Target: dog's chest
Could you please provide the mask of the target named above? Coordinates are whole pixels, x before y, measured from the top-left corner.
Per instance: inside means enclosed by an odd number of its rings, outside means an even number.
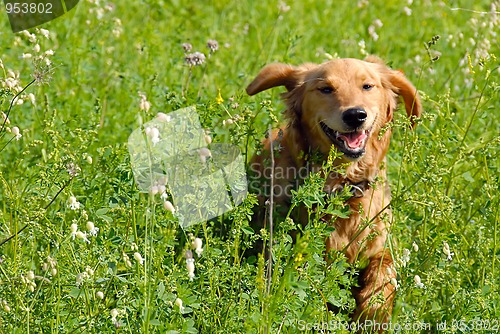
[[[375,188],[366,189],[363,197],[354,197],[347,201],[350,208],[351,212],[348,218],[344,218],[332,219],[328,222],[336,229],[331,234],[327,241],[327,252],[333,249],[344,252],[350,263],[360,260],[367,259],[383,250],[384,245],[387,238],[387,229],[389,226],[391,218],[391,213],[388,205],[390,201],[390,195],[387,189],[381,189]]]

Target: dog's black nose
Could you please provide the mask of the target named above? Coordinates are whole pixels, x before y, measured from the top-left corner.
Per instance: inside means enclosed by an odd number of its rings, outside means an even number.
[[[361,108],[353,108],[347,110],[343,113],[342,118],[345,124],[352,128],[358,128],[365,122],[367,118],[367,114],[365,110]]]

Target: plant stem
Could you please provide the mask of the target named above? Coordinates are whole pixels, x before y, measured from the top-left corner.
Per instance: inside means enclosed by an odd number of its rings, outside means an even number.
[[[273,202],[274,196],[274,169],[275,165],[274,152],[272,132],[272,128],[269,124],[268,133],[270,141],[270,147],[271,169],[272,173],[270,179],[270,194],[268,210],[269,226],[270,231],[268,260],[267,273],[268,278],[267,283],[267,293],[269,296],[272,279],[272,256],[273,234],[273,214],[274,200]]]
[[[4,130],[7,120],[9,116],[14,103],[17,98],[30,86],[37,80],[35,79],[34,79],[29,83],[18,93],[17,93],[11,101],[9,108],[7,111],[6,115],[1,128],[0,131],[0,133]]]
[[[450,192],[453,179],[454,175],[455,166],[460,156],[462,151],[465,149],[464,144],[470,129],[475,118],[480,108],[479,107],[484,96],[485,91],[489,83],[490,75],[492,72],[496,73],[498,67],[489,72],[486,78],[484,86],[480,93],[477,103],[466,127],[464,134],[460,143],[458,146],[458,151],[455,156],[451,164],[450,163],[451,168],[448,183],[446,187],[446,192],[444,193],[448,196]]]
[[[12,137],[1,149],[0,147],[0,152],[2,152],[11,141],[12,143],[12,141],[15,137],[16,136]]]
[[[70,178],[59,190],[49,203],[44,207],[44,210],[47,210],[50,206],[64,189],[67,187],[72,180],[74,178]],[[29,226],[29,223],[28,223],[23,226],[23,227],[7,238],[0,243],[0,247],[18,235],[23,231]]]

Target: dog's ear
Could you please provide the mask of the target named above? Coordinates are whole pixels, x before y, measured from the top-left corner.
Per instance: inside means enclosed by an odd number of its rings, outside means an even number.
[[[419,95],[417,90],[414,86],[405,76],[401,71],[391,70],[389,76],[389,80],[394,88],[393,89],[394,92],[402,97],[405,104],[406,111],[408,116],[411,120],[413,127],[415,124],[415,118],[419,118],[422,112],[422,107]]]
[[[291,91],[303,83],[304,76],[307,70],[311,69],[315,65],[311,64],[305,64],[298,67],[280,63],[275,63],[267,65],[263,68],[254,80],[250,83],[246,89],[246,92],[250,95],[254,95],[267,89],[279,86],[285,86],[288,91]]]
[[[411,120],[413,127],[415,123],[414,120],[420,116],[422,112],[422,106],[418,92],[414,85],[407,79],[403,72],[397,70],[393,70],[387,67],[382,60],[374,56],[369,56],[364,60],[368,62],[378,64],[383,80],[384,86],[403,98],[405,104],[405,108],[408,116]],[[392,119],[392,111],[395,107],[391,102],[389,119]]]

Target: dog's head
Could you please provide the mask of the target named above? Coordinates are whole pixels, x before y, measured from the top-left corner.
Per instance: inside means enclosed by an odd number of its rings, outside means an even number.
[[[303,129],[310,146],[328,155],[332,143],[348,159],[352,161],[358,160],[365,154],[368,143],[374,144],[383,126],[392,120],[399,96],[403,98],[408,116],[413,118],[421,115],[421,105],[416,89],[401,71],[392,70],[376,57],[368,57],[365,61],[354,59],[336,59],[319,65],[309,64],[294,66],[278,63],[267,65],[247,88],[247,94],[252,95],[276,86],[285,86],[288,92],[283,95],[288,107],[286,113],[293,125],[298,125]]]

